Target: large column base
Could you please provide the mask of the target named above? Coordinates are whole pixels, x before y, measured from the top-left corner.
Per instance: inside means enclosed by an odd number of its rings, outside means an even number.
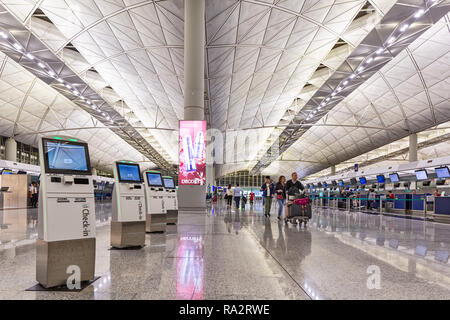
[[[167,224],[177,224],[178,220],[178,209],[176,210],[167,210]]]
[[[78,266],[81,272],[80,277],[80,282],[94,280],[95,276],[95,263],[96,241],[95,237],[83,239],[55,241],[49,242],[38,239],[36,241],[36,279],[43,287],[48,288],[67,284],[67,279],[72,275],[67,273],[67,268],[72,265]]]
[[[137,221],[125,222],[111,221],[111,234],[110,243],[112,247],[117,248],[122,248],[144,246],[145,244],[145,233],[146,221]]]
[[[167,214],[163,213],[158,214],[152,213],[154,214],[146,214],[146,227],[145,231],[149,233],[156,232],[165,232],[166,230],[167,218]]]

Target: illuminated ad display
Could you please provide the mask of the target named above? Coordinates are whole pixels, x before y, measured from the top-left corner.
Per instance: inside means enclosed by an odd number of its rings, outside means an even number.
[[[205,185],[206,153],[206,121],[194,121],[180,120],[179,140],[180,144],[179,163],[179,185]]]

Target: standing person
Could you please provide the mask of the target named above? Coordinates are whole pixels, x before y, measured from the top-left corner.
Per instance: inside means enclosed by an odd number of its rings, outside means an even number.
[[[260,190],[263,191],[264,207],[265,211],[264,215],[267,217],[270,217],[270,213],[272,202],[272,198],[274,194],[275,190],[275,186],[274,185],[271,181],[270,176],[266,176],[265,178],[265,182],[262,186]]]
[[[32,209],[37,207],[38,195],[38,189],[36,183],[37,182],[33,182],[30,187],[29,191],[30,193],[30,201]]]
[[[376,193],[374,189],[370,189],[369,191],[367,204],[368,208],[368,209],[372,210],[376,199]]]
[[[229,184],[227,189],[226,192],[227,207],[230,208],[232,204],[233,195],[233,191],[231,185],[232,184]]]
[[[253,204],[255,195],[253,191],[251,189],[249,196],[250,205],[252,208]]]
[[[281,217],[285,204],[286,198],[286,194],[285,183],[286,179],[285,176],[280,176],[278,182],[275,187],[275,191],[278,205],[278,215],[277,219],[281,221]]]
[[[286,221],[289,216],[289,208],[293,203],[296,194],[299,193],[304,190],[304,187],[302,183],[298,180],[298,176],[296,172],[291,173],[291,179],[287,181],[285,188],[287,196],[287,208],[285,220]]]
[[[240,210],[239,209],[241,194],[241,188],[240,188],[238,183],[236,183],[236,187],[234,189],[234,198],[236,205],[236,209]]]
[[[434,194],[433,192],[433,196],[438,197],[440,197],[442,195],[440,194],[438,189],[435,189]]]

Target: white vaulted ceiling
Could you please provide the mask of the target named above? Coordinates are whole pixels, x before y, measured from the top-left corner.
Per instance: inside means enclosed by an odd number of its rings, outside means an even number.
[[[141,154],[71,101],[23,68],[13,60],[0,53],[0,135],[7,136],[15,136],[18,141],[36,146],[40,137],[58,135],[73,136],[88,142],[91,159],[91,163],[97,168],[110,169],[110,164],[117,159],[128,159],[136,161],[148,161]],[[149,161],[145,165],[154,166]],[[98,129],[89,129],[96,126]],[[35,132],[43,132],[38,134]]]
[[[206,0],[206,69],[205,73],[210,110],[210,126],[239,138],[243,129],[259,136],[245,162],[228,162],[225,172],[251,168],[278,136],[282,127],[288,123],[397,1],[391,0]],[[178,163],[178,120],[183,119],[183,78],[184,0],[0,0],[9,10],[134,127],[169,162]],[[322,119],[325,124],[349,124],[354,127],[312,127],[276,161],[265,170],[272,173],[296,170],[303,174],[321,170],[329,163],[342,161],[399,138],[404,129],[416,130],[432,126],[435,121],[447,116],[449,55],[448,22],[446,18],[429,30]],[[226,140],[225,151],[234,151],[235,142]],[[362,8],[367,8],[368,4],[376,10],[360,17]],[[33,16],[37,9],[41,10],[48,21]]]
[[[276,161],[265,170],[266,174],[297,170],[302,176],[313,173],[334,163],[342,162],[403,137],[408,132],[418,132],[450,119],[450,43],[449,14],[427,31],[397,56],[346,98],[318,122],[318,126],[311,128]],[[289,161],[294,159],[303,159],[309,162]]]

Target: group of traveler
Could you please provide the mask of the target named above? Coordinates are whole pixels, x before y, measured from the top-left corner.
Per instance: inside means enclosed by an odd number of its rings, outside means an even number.
[[[283,213],[285,209],[285,221],[289,216],[289,208],[292,204],[295,198],[295,195],[299,193],[304,190],[303,184],[298,180],[298,176],[296,172],[292,172],[291,179],[286,182],[286,176],[280,176],[276,184],[272,183],[270,176],[265,176],[265,183],[261,187],[261,191],[263,192],[264,204],[264,214],[266,217],[270,217],[271,207],[272,207],[273,197],[275,196],[278,206],[278,214],[277,219],[281,221]]]
[[[264,207],[264,213],[265,217],[270,217],[273,200],[275,198],[278,205],[278,219],[281,220],[283,215],[283,211],[285,211],[285,219],[289,218],[289,208],[295,199],[295,195],[304,190],[303,184],[298,180],[298,176],[296,172],[291,174],[291,179],[287,181],[285,176],[280,176],[277,183],[273,183],[269,175],[265,177],[265,182],[260,189],[262,192]],[[241,198],[245,198],[245,196],[241,196],[242,190],[237,183],[233,189],[230,184],[227,188],[225,198],[227,201],[227,206],[231,207],[234,198],[236,208],[239,208],[241,202]],[[255,194],[251,191],[249,195],[250,205],[252,205],[254,200]]]

